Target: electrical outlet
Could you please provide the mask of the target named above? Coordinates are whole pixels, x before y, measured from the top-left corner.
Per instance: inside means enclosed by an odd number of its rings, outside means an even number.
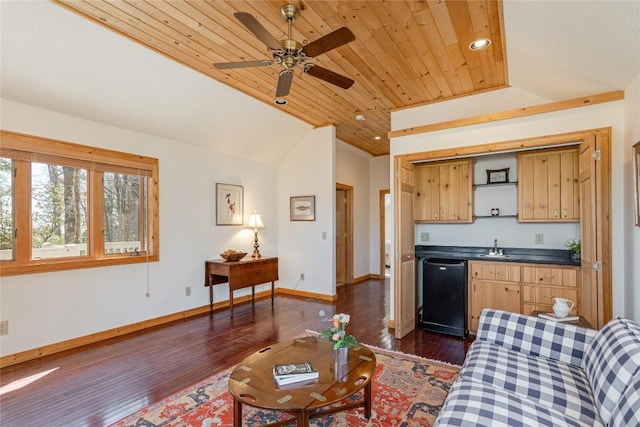
[[[536,233],[535,236],[535,244],[543,244],[543,234],[541,233]]]
[[[430,233],[428,232],[422,232],[420,236],[421,236],[421,240],[422,242],[426,242],[430,241]]]
[[[0,321],[0,335],[7,335],[8,333],[8,321],[6,320],[2,321]]]
[[[322,232],[322,240],[326,240],[327,238],[327,232]]]
[[[305,279],[305,275],[304,273],[300,273],[300,277],[299,280],[304,281]]]
[[[187,296],[191,296],[191,288],[190,286],[186,286],[185,291],[185,295]]]

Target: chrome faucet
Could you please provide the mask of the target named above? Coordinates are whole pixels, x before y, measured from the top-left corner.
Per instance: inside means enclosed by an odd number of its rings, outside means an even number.
[[[494,241],[494,253],[497,253],[498,251],[498,242],[497,237]]]

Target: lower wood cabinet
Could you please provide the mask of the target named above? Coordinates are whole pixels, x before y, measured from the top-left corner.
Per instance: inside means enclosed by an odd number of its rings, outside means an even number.
[[[535,310],[551,312],[555,297],[561,297],[569,299],[577,303],[571,314],[580,314],[580,308],[578,304],[579,282],[579,267],[535,264],[523,264],[499,262],[469,261],[469,292],[468,323],[470,333],[475,334],[477,330],[481,311],[485,308],[493,308],[525,314],[530,314]]]

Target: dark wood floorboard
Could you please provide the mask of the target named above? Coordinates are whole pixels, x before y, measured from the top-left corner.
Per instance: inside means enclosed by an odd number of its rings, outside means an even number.
[[[352,315],[348,330],[360,342],[461,365],[471,341],[417,330],[397,341],[387,326],[389,318],[389,282],[382,280],[370,280],[356,285],[347,285],[339,287],[337,303],[329,303],[317,300],[279,296],[272,311],[269,298],[238,305],[234,308],[234,317],[230,318],[227,310],[216,311],[213,316],[202,315],[73,350],[1,369],[0,425],[4,427],[43,426],[105,426],[143,407],[191,385],[218,371],[236,364],[249,354],[272,343],[293,338],[308,329],[318,331],[328,327],[328,323],[319,314],[322,309],[328,319],[333,313],[344,312]],[[11,387],[21,381],[23,386],[11,391]]]

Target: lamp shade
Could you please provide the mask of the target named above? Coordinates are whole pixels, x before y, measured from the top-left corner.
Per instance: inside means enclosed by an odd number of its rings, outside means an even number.
[[[248,223],[248,227],[251,228],[257,229],[258,228],[263,228],[265,227],[262,221],[261,217],[259,213],[252,213],[250,216]]]

